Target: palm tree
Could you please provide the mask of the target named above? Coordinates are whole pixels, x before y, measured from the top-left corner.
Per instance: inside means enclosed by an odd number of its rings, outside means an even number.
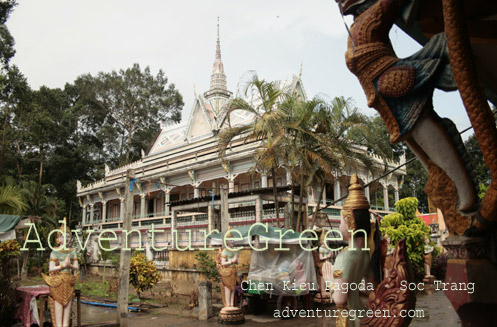
[[[6,185],[0,186],[0,213],[5,214],[22,214],[26,210],[27,206],[26,202],[19,189],[15,186],[6,184]]]
[[[250,79],[240,85],[238,96],[228,104],[227,117],[229,126],[218,134],[220,158],[225,158],[227,149],[235,138],[240,137],[244,143],[254,142],[258,142],[258,146],[255,154],[256,168],[263,170],[270,170],[273,182],[273,192],[275,199],[276,222],[279,222],[279,209],[276,179],[276,171],[279,167],[281,155],[281,150],[280,145],[284,135],[284,129],[281,123],[284,118],[280,106],[289,96],[288,89],[284,87],[278,82],[268,82],[264,80],[260,80],[255,73],[251,73]],[[254,117],[252,122],[245,125],[231,127],[229,120],[230,114],[237,110],[242,110],[251,113]],[[249,99],[248,103],[245,99]]]

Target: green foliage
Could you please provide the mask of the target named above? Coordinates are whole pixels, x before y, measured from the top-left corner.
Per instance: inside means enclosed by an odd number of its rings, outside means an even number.
[[[220,282],[220,276],[217,269],[217,265],[215,260],[206,252],[198,252],[195,254],[195,258],[198,262],[198,268],[201,273],[209,280],[213,282]]]
[[[130,261],[130,276],[129,276],[131,285],[134,287],[139,297],[140,297],[141,292],[145,291],[153,287],[159,282],[161,278],[160,274],[157,269],[153,262],[147,261],[145,255],[142,253],[135,252]]]
[[[388,234],[392,245],[395,246],[400,239],[405,239],[409,258],[414,267],[416,267],[421,270],[424,270],[424,262],[423,257],[425,242],[425,236],[429,236],[430,228],[426,225],[422,219],[416,216],[416,212],[418,201],[416,198],[410,197],[412,198],[405,198],[398,201],[395,206],[397,212],[386,216],[383,219],[380,229],[383,235]],[[436,254],[434,251],[433,255],[435,258]]]
[[[0,318],[0,322],[6,326],[10,326],[14,312],[16,308],[17,302],[15,287],[11,280],[11,272],[10,270],[12,266],[10,261],[19,255],[20,245],[14,240],[10,240],[8,241],[0,242]]]
[[[27,207],[26,202],[19,189],[12,185],[5,185],[0,187],[0,213],[5,214],[21,214]]]

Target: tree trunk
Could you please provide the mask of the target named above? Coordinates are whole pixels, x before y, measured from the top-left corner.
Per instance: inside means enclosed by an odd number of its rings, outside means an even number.
[[[295,230],[295,213],[294,215],[295,207],[295,186],[292,178],[291,189],[291,205],[290,224],[290,228]]]
[[[310,227],[308,228],[313,229],[317,216],[317,214],[320,208],[322,194],[324,190],[326,184],[323,182],[321,185],[320,190],[318,193],[318,199],[316,207],[312,217],[312,223]]]
[[[42,185],[43,168],[43,148],[44,147],[40,146],[40,157],[39,174],[39,184]]]
[[[275,210],[276,220],[274,226],[274,227],[278,227],[279,221],[279,211],[278,194],[276,182],[276,173],[274,168],[271,168],[273,183],[273,191],[275,202]]]
[[[304,189],[304,183],[302,178],[300,185],[299,196],[298,216],[297,221],[296,231],[298,231],[298,232],[302,231],[301,227],[302,221],[302,201]]]
[[[25,251],[24,250],[22,266],[21,271],[21,279],[22,281],[26,281],[27,280],[28,270],[29,249]]]

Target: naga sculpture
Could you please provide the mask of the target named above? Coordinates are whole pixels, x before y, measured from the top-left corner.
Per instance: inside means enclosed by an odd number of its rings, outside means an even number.
[[[49,275],[42,274],[43,278],[50,288],[49,304],[52,323],[54,327],[70,327],[71,308],[74,297],[74,287],[79,277],[79,267],[77,255],[74,248],[67,248],[67,245],[70,244],[72,234],[64,219],[64,224],[60,227],[60,231],[57,235],[57,239],[58,247],[51,252],[49,266]],[[78,272],[75,274],[72,272]]]
[[[446,28],[446,32],[437,34],[430,39],[421,50],[406,58],[397,58],[389,39],[389,32],[408,0],[337,0],[342,14],[354,16],[354,22],[351,26],[346,55],[346,63],[350,71],[357,76],[366,95],[369,106],[377,110],[388,128],[392,142],[405,141],[421,162],[429,173],[429,177],[426,190],[430,198],[443,212],[452,234],[461,235],[470,227],[471,221],[463,216],[476,216],[475,226],[481,229],[486,220],[493,220],[497,211],[497,189],[492,183],[480,209],[475,186],[470,175],[465,158],[466,154],[462,141],[454,124],[448,119],[441,119],[433,109],[432,99],[435,88],[446,91],[461,89],[461,73],[450,65],[454,58],[452,38],[446,41],[455,28]],[[468,100],[464,102],[473,125],[481,127],[475,133],[480,144],[487,164],[497,178],[497,129],[486,121],[494,122],[487,103],[485,108],[476,109],[467,107]],[[452,0],[444,0],[444,10],[447,5]],[[472,95],[473,102],[482,103]],[[474,76],[466,85],[474,81]],[[469,74],[463,75],[469,78]]]

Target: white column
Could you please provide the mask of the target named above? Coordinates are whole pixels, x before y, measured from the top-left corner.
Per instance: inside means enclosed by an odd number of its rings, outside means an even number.
[[[108,201],[102,201],[102,223],[105,222],[106,222],[106,208],[107,210],[106,206],[106,202]]]
[[[145,216],[145,200],[146,194],[141,194],[140,197],[141,197],[140,208],[140,218],[144,218]]]
[[[287,185],[291,185],[292,183],[292,177],[291,172],[290,170],[286,170],[286,181]]]
[[[335,201],[341,198],[341,189],[340,180],[337,178],[336,177],[334,184],[334,199]],[[336,203],[336,205],[341,205],[341,203]]]
[[[364,190],[365,195],[368,201],[369,203],[370,201],[370,192],[369,187],[365,187]]]
[[[196,198],[200,197],[200,189],[195,186],[194,187],[194,198]]]
[[[176,229],[176,222],[177,214],[175,210],[172,211],[171,220],[171,245],[174,249],[176,245],[176,242],[174,238],[174,232]]]
[[[399,191],[400,190],[396,189],[395,188],[394,195],[395,202],[398,202],[399,200]]]
[[[261,188],[267,188],[268,186],[268,181],[267,176],[264,172],[262,175],[261,173]]]
[[[255,215],[256,223],[261,223],[262,221],[263,214],[262,210],[263,210],[262,200],[259,196],[256,200],[255,205]]]
[[[208,205],[207,209],[208,211],[208,232],[210,233],[214,228],[214,223],[213,214],[212,205]]]
[[[120,198],[120,220],[123,221],[124,219],[125,204],[125,200],[124,198]]]
[[[166,191],[165,194],[165,204],[164,202],[165,214],[166,216],[170,214],[170,208],[169,204],[170,200],[170,195],[169,191]]]
[[[85,203],[82,207],[82,225],[86,224],[86,205]]]
[[[388,193],[388,186],[384,186],[383,192],[384,206],[384,210],[387,211],[389,210],[389,206]]]
[[[90,203],[90,223],[93,223],[94,219],[94,204],[92,203]]]
[[[326,206],[327,205],[326,200],[327,200],[326,197],[326,185],[325,188],[323,190],[322,195],[321,193],[322,206]]]
[[[229,184],[229,193],[231,193],[235,192],[235,184],[234,180],[228,180]]]

